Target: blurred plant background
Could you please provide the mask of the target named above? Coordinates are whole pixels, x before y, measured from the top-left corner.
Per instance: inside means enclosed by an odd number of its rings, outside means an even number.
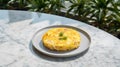
[[[117,37],[120,38],[120,0],[0,0],[0,9],[15,10],[19,10],[34,11],[46,13],[59,15],[70,18],[85,22],[86,23],[94,26],[108,32]]]

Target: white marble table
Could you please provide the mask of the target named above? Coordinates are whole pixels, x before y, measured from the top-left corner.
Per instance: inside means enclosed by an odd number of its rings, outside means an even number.
[[[86,24],[82,22],[66,18],[48,14],[31,12],[19,11],[14,11],[0,10],[0,67],[120,67],[120,40],[113,36],[103,31],[92,26]],[[36,31],[50,25],[69,25],[78,27],[86,31],[91,37],[91,44],[89,49],[85,54],[81,54],[73,57],[67,58],[56,58],[47,56],[42,54],[35,49],[31,44],[31,39],[33,35]]]

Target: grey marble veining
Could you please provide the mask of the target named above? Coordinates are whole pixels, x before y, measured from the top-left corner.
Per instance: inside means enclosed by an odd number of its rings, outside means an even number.
[[[113,36],[101,30],[94,27],[81,22],[66,18],[52,15],[41,13],[30,12],[20,11],[14,11],[0,10],[0,67],[120,67],[120,40]],[[35,32],[40,29],[51,25],[62,25],[60,24],[75,26],[80,28],[88,32],[91,37],[91,44],[89,50],[82,56],[79,55],[74,57],[66,58],[55,58],[44,55],[37,51],[36,50],[31,44],[31,39]]]

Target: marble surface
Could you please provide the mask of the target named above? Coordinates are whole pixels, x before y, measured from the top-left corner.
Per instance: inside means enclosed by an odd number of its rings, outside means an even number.
[[[86,24],[82,22],[66,18],[48,14],[31,12],[21,11],[14,11],[0,10],[0,67],[120,67],[120,40],[113,36],[103,31],[92,26]],[[40,29],[51,25],[69,25],[78,27],[86,31],[91,37],[91,44],[89,49],[86,53],[78,55],[73,57],[65,58],[57,58],[51,57],[44,55],[39,52],[33,47],[31,43],[31,39],[35,32]]]

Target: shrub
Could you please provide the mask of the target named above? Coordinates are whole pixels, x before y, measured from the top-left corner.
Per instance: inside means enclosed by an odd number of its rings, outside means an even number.
[[[7,7],[7,3],[11,0],[0,0],[0,9],[6,9]]]
[[[67,12],[69,12],[67,13],[73,12],[74,15],[78,15],[78,16],[80,19],[81,20],[93,25],[102,29],[113,34],[113,35],[117,35],[120,34],[120,0],[115,0],[117,1],[113,0],[70,0],[68,1],[72,4]]]
[[[27,0],[10,0],[8,3],[8,8],[11,9],[22,10],[26,10],[28,8],[26,7],[28,3]]]
[[[61,8],[64,8],[64,5],[63,4],[65,0],[29,0],[29,4],[30,10],[35,11],[45,12],[50,13],[56,13],[60,12]]]

